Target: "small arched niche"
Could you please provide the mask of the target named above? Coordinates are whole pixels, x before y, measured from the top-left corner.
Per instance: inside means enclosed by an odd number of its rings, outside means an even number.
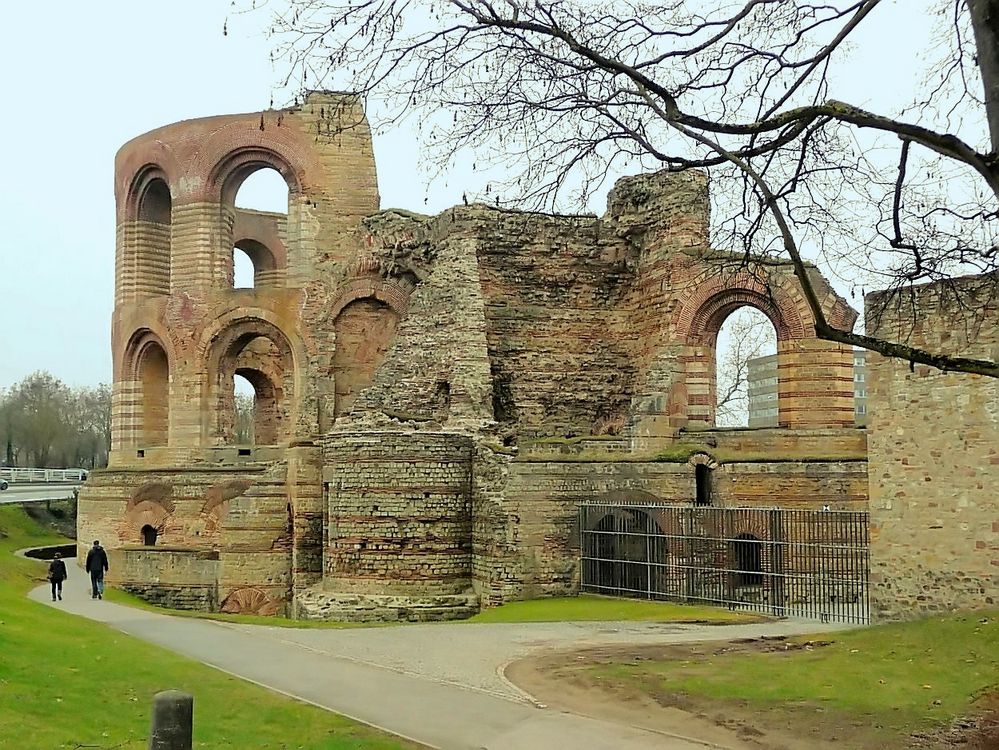
[[[336,347],[334,352],[333,363],[335,391],[335,416],[348,413],[361,391],[370,386],[392,343],[400,318],[399,314],[389,305],[373,297],[364,297],[353,301],[344,307],[336,317],[334,325]],[[450,400],[450,385],[447,393]]]
[[[172,200],[169,187],[163,178],[153,177],[142,185],[138,200],[133,238],[135,257],[135,288],[139,297],[157,296],[170,293]]]
[[[140,444],[144,446],[162,446],[168,444],[169,422],[169,365],[166,353],[160,344],[155,341],[148,341],[140,352],[138,366],[138,378],[140,387],[141,417]]]
[[[140,531],[142,539],[142,544],[145,546],[155,546],[158,538],[158,530],[151,525],[147,524],[142,527]]]

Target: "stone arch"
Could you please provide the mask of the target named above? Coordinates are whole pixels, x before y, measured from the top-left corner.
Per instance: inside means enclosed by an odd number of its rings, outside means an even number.
[[[131,425],[128,443],[146,446],[163,446],[169,444],[171,358],[162,338],[147,328],[136,331],[126,346],[122,364],[122,376],[121,387],[124,392],[122,411],[118,415],[118,424]]]
[[[331,312],[335,344],[332,366],[334,392],[333,419],[349,412],[360,392],[371,385],[393,342],[408,299],[400,294],[396,286],[374,280],[355,280],[349,289],[341,290],[334,301]]]
[[[719,329],[729,314],[745,305],[761,311],[773,324],[777,339],[777,425],[783,427],[813,426],[852,426],[851,353],[847,347],[818,340],[814,334],[814,319],[795,279],[788,272],[777,269],[760,278],[746,271],[727,273],[717,270],[704,272],[689,286],[672,321],[671,329],[682,350],[680,379],[669,398],[669,414],[678,426],[703,429],[715,426],[716,374],[715,348]],[[819,277],[816,286],[824,305],[839,319],[847,320],[849,308]]]
[[[248,379],[255,389],[255,431],[257,444],[275,444],[286,441],[294,433],[298,409],[296,399],[299,389],[298,367],[304,358],[279,326],[260,317],[239,315],[222,317],[212,328],[215,334],[202,340],[206,347],[203,354],[209,374],[204,410],[208,420],[204,425],[209,445],[234,444],[235,413],[233,377],[238,374]]]
[[[143,528],[149,527],[156,531],[157,537],[162,536],[169,518],[174,513],[175,504],[172,498],[173,486],[162,482],[147,482],[134,489],[127,502],[124,516],[118,530],[119,539],[126,543],[144,543]]]

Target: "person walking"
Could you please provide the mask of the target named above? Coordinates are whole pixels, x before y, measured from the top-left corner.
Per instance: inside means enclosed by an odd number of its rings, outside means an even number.
[[[95,540],[92,547],[89,551],[86,560],[85,569],[90,574],[92,586],[92,599],[102,599],[104,588],[104,574],[109,569],[107,553],[100,544],[99,540]]]
[[[62,591],[63,583],[67,578],[67,569],[65,563],[61,558],[61,554],[56,552],[53,559],[50,563],[48,573],[48,579],[51,583],[52,601],[62,600]]]

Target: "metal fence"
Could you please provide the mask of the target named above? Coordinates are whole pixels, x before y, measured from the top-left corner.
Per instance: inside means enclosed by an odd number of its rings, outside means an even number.
[[[624,505],[584,504],[580,509],[581,589],[607,595],[700,602],[749,609],[775,615],[863,623],[868,622],[868,521],[867,512],[707,507],[670,505]]]

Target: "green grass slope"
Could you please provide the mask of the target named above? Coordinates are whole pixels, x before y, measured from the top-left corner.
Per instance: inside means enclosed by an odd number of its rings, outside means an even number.
[[[169,687],[187,691],[195,695],[195,747],[217,749],[387,750],[414,746],[336,715],[275,694],[124,635],[105,626],[27,600],[26,591],[44,582],[45,564],[12,556],[18,548],[65,542],[33,523],[19,507],[0,506],[0,748],[7,750],[47,750],[84,747],[123,750],[139,750],[147,747],[152,695]],[[83,585],[81,571],[71,564],[69,585]]]

